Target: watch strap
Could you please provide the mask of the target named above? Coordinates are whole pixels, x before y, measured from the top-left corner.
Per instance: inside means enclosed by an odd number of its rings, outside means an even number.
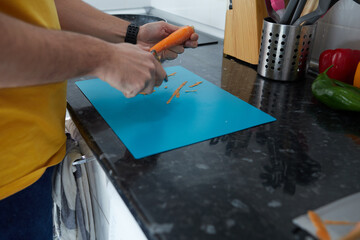
[[[139,30],[139,26],[135,25],[137,24],[130,23],[132,24],[128,25],[126,34],[125,39],[124,41],[128,43],[136,44],[137,42],[137,37]]]

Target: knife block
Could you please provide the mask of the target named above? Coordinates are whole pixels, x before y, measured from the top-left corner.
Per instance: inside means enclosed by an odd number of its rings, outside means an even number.
[[[232,0],[233,8],[226,11],[226,19],[224,41],[224,54],[229,55],[243,61],[253,64],[258,64],[259,58],[259,52],[261,41],[261,34],[263,22],[263,19],[268,16],[264,0]]]

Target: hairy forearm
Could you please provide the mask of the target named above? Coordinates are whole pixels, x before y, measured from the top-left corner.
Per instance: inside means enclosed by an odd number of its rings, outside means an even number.
[[[89,35],[102,39],[109,42],[118,43],[123,42],[125,37],[127,27],[129,24],[129,22],[122,20],[118,18],[105,13],[95,8],[80,0],[55,0],[56,5],[61,26],[63,30],[67,30]]]
[[[90,75],[95,74],[96,69],[108,58],[107,54],[110,50],[108,49],[110,44],[95,38],[79,34],[53,30],[49,30],[34,26],[0,13],[0,31],[3,35],[0,39],[0,88],[4,88],[26,86],[38,85],[63,81],[66,79],[84,75]]]

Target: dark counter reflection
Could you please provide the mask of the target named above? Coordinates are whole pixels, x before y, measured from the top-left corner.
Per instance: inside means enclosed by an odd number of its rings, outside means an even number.
[[[121,159],[119,159],[113,163],[117,179],[119,180],[122,186],[127,188],[132,185],[134,181],[136,181],[139,177],[155,168],[159,155],[153,155],[145,158],[139,159],[135,159],[131,153],[126,149]]]
[[[302,129],[305,125],[303,117],[306,112],[306,108],[308,96],[304,96],[310,91],[298,91],[307,87],[306,79],[295,82],[280,82],[264,79],[257,74],[256,70],[241,65],[232,59],[224,58],[223,63],[222,82],[221,86],[226,90],[265,112],[277,118],[276,122],[246,130],[239,133],[221,137],[211,140],[209,144],[216,145],[219,141],[226,142],[226,155],[239,156],[244,149],[254,147],[254,143],[249,144],[251,138],[255,138],[256,146],[267,156],[265,163],[262,160],[262,172],[259,176],[265,188],[282,189],[285,194],[294,195],[296,190],[296,185],[308,185],[318,180],[321,176],[321,165],[309,156],[308,151],[308,140],[312,135]],[[234,136],[238,144],[234,144]]]
[[[292,195],[295,193],[297,183],[298,185],[307,185],[319,179],[321,170],[320,164],[306,154],[306,144],[299,142],[295,142],[293,146],[285,146],[289,143],[282,134],[270,137],[260,132],[256,136],[260,144],[261,141],[267,148],[269,156],[268,163],[263,166],[263,173],[259,174],[264,186],[275,188],[282,188],[285,193]],[[290,138],[294,139],[302,136],[294,134]],[[286,151],[282,150],[286,147]]]

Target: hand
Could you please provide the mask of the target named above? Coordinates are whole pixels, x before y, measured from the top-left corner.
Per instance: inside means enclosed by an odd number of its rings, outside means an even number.
[[[160,86],[167,75],[161,64],[160,64],[149,51],[149,48],[145,48],[140,46],[126,43],[122,43],[120,44],[109,44],[108,54],[110,55],[103,62],[103,63],[95,73],[98,77],[107,82],[112,86],[119,90],[128,98],[136,96],[139,92],[152,93],[154,86]]]
[[[180,27],[172,25],[162,21],[150,23],[144,25],[140,27],[138,35],[138,44],[144,46],[151,47],[175,31]],[[161,59],[171,60],[176,58],[178,54],[184,53],[184,47],[195,48],[197,47],[198,43],[197,41],[199,36],[195,33],[191,35],[190,39],[181,45],[174,47],[157,54],[160,54]]]

